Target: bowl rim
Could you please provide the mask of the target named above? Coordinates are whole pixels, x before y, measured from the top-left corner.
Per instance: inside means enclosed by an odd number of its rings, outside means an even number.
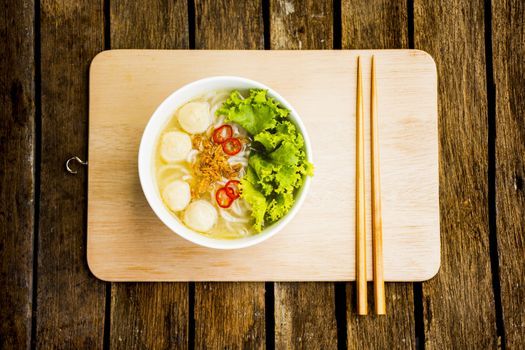
[[[224,87],[232,90],[237,89],[241,90],[255,88],[267,90],[269,96],[274,98],[290,111],[289,119],[297,126],[303,137],[305,145],[306,159],[313,164],[312,150],[309,137],[305,127],[299,115],[293,106],[277,92],[268,86],[255,80],[237,76],[220,75],[208,77],[193,81],[178,88],[161,102],[150,117],[141,137],[138,155],[138,170],[141,187],[149,205],[159,219],[174,233],[190,242],[204,247],[218,249],[237,249],[249,247],[262,242],[272,237],[282,230],[295,216],[304,202],[310,187],[311,177],[306,175],[304,183],[296,195],[295,202],[286,215],[276,222],[265,228],[258,234],[238,239],[221,239],[213,238],[192,230],[185,225],[169,211],[163,203],[156,185],[152,162],[157,140],[166,123],[180,107],[194,98],[209,91],[220,89],[221,87],[205,89],[211,85],[239,85],[239,87]],[[192,90],[201,90],[196,93]]]

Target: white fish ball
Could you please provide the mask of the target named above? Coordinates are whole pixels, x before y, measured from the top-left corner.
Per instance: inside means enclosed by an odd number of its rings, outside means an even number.
[[[191,199],[191,193],[189,184],[185,181],[175,180],[168,185],[163,191],[162,196],[166,204],[172,211],[176,212],[185,209],[188,205]]]
[[[197,134],[205,132],[211,124],[210,105],[206,102],[191,102],[181,107],[178,113],[178,120],[182,128],[187,132],[191,134]]]
[[[164,134],[162,138],[161,145],[161,156],[166,162],[180,161],[185,159],[192,148],[192,142],[190,136],[186,133],[179,131],[172,131]]]
[[[214,206],[205,200],[198,200],[191,203],[186,210],[184,216],[184,221],[187,226],[196,231],[205,232],[209,231],[216,224],[218,216],[217,211]]]

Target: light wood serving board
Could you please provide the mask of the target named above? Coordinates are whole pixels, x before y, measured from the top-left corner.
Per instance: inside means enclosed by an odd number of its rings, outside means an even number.
[[[440,263],[438,172],[437,78],[434,60],[424,52],[415,50],[339,51],[189,51],[113,50],[100,53],[91,64],[90,83],[88,218],[87,256],[90,269],[100,279],[114,281],[332,281],[355,279],[355,130],[356,60],[358,55],[362,57],[367,141],[367,208],[370,208],[369,125],[370,57],[375,54],[377,61],[381,177],[382,189],[385,280],[390,281],[425,281],[437,273]],[[137,167],[138,149],[144,127],[157,106],[173,91],[194,80],[215,75],[235,75],[257,80],[275,89],[295,107],[307,128],[312,143],[315,172],[307,199],[295,219],[280,233],[257,246],[233,251],[222,251],[200,247],[179,237],[162,224],[149,207],[140,187]],[[371,261],[370,210],[368,210],[368,278],[372,280]]]

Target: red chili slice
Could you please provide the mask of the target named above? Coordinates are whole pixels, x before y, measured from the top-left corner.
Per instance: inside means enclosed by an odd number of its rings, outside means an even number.
[[[234,200],[229,196],[228,191],[226,187],[223,187],[216,191],[215,197],[218,205],[222,208],[229,208]]]
[[[238,154],[241,150],[242,149],[242,145],[239,139],[232,137],[225,140],[222,144],[222,148],[225,153],[231,156]]]
[[[240,191],[239,187],[240,181],[236,180],[229,180],[224,187],[226,190],[229,197],[234,200],[240,197]]]
[[[231,126],[229,125],[223,125],[213,131],[213,139],[215,143],[220,144],[224,143],[227,140],[233,136],[233,130]]]

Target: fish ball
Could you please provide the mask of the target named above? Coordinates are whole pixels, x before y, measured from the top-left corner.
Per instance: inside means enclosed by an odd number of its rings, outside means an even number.
[[[191,203],[188,207],[185,212],[184,219],[185,224],[192,229],[196,231],[205,232],[209,231],[216,224],[218,216],[217,211],[208,201],[204,200],[198,200]]]
[[[205,132],[207,130],[211,123],[210,107],[208,103],[204,102],[191,102],[181,107],[178,113],[178,120],[182,128],[187,132],[191,134],[197,134]]]
[[[191,200],[191,196],[190,187],[188,183],[184,181],[176,180],[169,184],[163,191],[162,196],[166,204],[171,210],[175,212],[180,211],[186,208]]]
[[[178,131],[171,131],[173,132],[168,132],[163,135],[161,145],[161,155],[164,160],[168,162],[179,161],[186,159],[187,155],[191,151],[192,147],[192,142],[190,136],[186,133]]]

